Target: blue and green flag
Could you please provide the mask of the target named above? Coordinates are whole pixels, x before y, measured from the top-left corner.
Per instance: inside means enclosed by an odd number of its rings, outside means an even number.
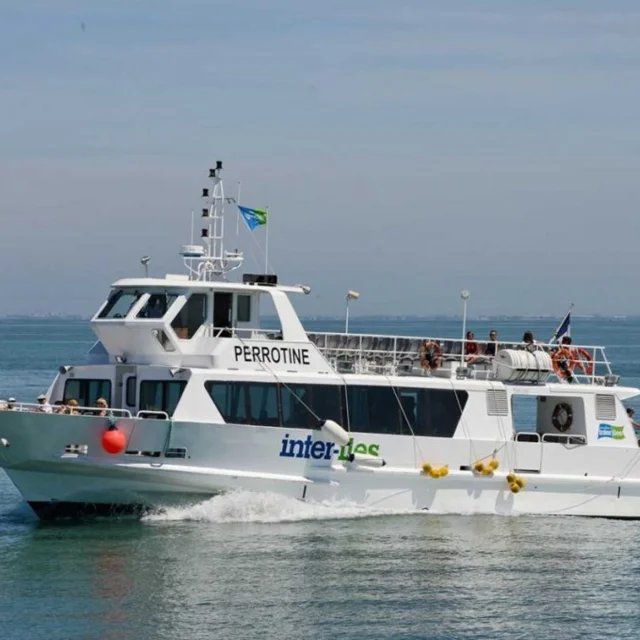
[[[238,204],[238,208],[249,229],[253,230],[256,228],[267,224],[268,212],[265,210],[256,209],[240,206]]]

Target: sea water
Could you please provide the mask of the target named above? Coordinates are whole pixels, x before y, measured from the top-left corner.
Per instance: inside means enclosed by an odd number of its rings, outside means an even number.
[[[344,502],[305,503],[275,495],[238,492],[138,520],[38,523],[4,474],[0,473],[0,639],[239,638],[359,638],[640,638],[640,530],[635,522],[557,517],[440,516],[408,511],[395,512]],[[94,340],[85,322],[56,320],[0,320],[0,397],[31,401],[48,387],[59,365],[80,362]],[[640,321],[623,319],[577,319],[572,328],[575,342],[605,345],[623,384],[640,385]],[[455,337],[461,334],[459,321],[355,320],[350,327],[355,331]],[[479,340],[495,327],[504,341],[517,341],[528,328],[541,340],[547,340],[555,323],[536,320],[470,321],[469,326]],[[340,322],[306,321],[308,330],[340,330]]]

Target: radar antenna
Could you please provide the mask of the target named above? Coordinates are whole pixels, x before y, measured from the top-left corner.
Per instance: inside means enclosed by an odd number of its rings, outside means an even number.
[[[190,279],[208,281],[218,277],[223,277],[229,272],[239,268],[243,262],[243,253],[238,251],[230,252],[224,250],[224,202],[236,203],[234,198],[225,198],[222,179],[222,161],[216,161],[216,167],[209,170],[209,177],[212,182],[212,188],[203,188],[201,196],[203,200],[201,238],[205,246],[197,245],[183,245],[180,253],[189,272]]]

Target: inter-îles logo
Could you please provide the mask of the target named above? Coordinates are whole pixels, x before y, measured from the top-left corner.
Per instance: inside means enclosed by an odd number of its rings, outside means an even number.
[[[379,444],[374,444],[356,443],[352,437],[346,445],[339,446],[332,442],[317,440],[314,441],[310,434],[304,440],[300,439],[291,439],[287,433],[281,443],[280,457],[299,458],[320,460],[321,459],[329,460],[336,455],[338,460],[346,460],[353,454],[367,454],[373,456],[379,456]]]

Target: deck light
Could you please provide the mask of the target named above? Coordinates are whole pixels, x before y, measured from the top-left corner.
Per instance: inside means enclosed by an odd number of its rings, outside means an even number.
[[[148,266],[150,261],[150,257],[148,256],[143,256],[140,260],[141,264],[143,265],[145,274],[145,278],[148,278]]]
[[[463,369],[465,365],[465,357],[466,335],[466,329],[467,307],[467,302],[471,295],[470,291],[466,289],[462,290],[460,295],[463,302],[463,313],[462,336],[462,343],[461,358],[460,362]]]
[[[360,296],[359,292],[353,291],[354,290],[349,290],[346,295],[346,303],[345,326],[345,333],[348,333],[349,315],[349,300],[357,300]]]

